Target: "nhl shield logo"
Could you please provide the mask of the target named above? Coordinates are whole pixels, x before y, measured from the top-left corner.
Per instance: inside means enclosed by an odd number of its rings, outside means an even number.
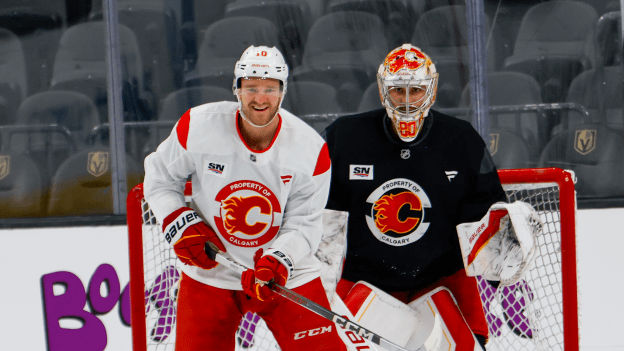
[[[410,150],[408,149],[402,149],[400,153],[400,157],[403,159],[408,159],[410,156]]]
[[[109,152],[103,152],[99,151],[97,152],[90,152],[88,155],[88,160],[87,169],[89,173],[96,177],[102,176],[109,168]]]
[[[595,130],[589,130],[585,129],[583,130],[577,130],[575,134],[574,147],[575,150],[582,155],[585,155],[591,152],[595,149],[596,145],[597,131]]]
[[[4,179],[4,178],[10,174],[10,156],[6,155],[1,155],[0,158],[0,180]]]
[[[493,156],[498,151],[499,139],[499,134],[497,133],[494,133],[490,134],[491,138],[489,148],[490,154]]]

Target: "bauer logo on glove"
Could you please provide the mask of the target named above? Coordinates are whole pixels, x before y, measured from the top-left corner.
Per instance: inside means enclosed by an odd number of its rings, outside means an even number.
[[[190,208],[182,207],[167,216],[163,222],[163,230],[166,239],[169,243],[174,242],[174,250],[179,259],[186,265],[193,265],[205,269],[213,269],[218,263],[209,258],[204,249],[206,241],[209,241],[216,245],[221,251],[225,252],[226,250],[216,233],[207,225],[195,211]]]
[[[517,201],[511,204],[503,203],[495,203],[481,221],[477,222],[459,224],[457,228],[464,264],[467,275],[472,276],[482,275],[486,280],[501,281],[504,285],[512,284],[520,280],[534,258],[536,250],[535,246],[536,238],[540,233],[543,225],[537,212],[528,204],[521,201]]]

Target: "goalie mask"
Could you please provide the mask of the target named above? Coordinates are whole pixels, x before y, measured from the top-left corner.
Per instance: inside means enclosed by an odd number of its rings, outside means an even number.
[[[252,45],[244,51],[239,61],[236,62],[234,73],[235,77],[233,83],[233,92],[237,97],[239,104],[239,110],[242,117],[254,127],[264,127],[270,124],[278,113],[287,87],[287,81],[289,72],[288,67],[281,52],[276,47],[258,46],[257,47]],[[242,79],[247,79],[252,77],[263,79],[277,79],[280,83],[280,99],[276,113],[269,122],[263,125],[257,125],[251,122],[243,113],[243,108],[240,93]]]
[[[409,142],[415,140],[418,135],[431,107],[435,101],[437,89],[438,75],[435,66],[429,57],[418,48],[407,43],[389,53],[379,68],[377,76],[381,101],[392,121],[395,131],[402,141]]]

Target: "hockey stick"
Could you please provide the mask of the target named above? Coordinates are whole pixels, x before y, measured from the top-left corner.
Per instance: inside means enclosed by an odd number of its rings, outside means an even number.
[[[295,292],[271,281],[266,285],[273,291],[283,297],[333,322],[343,328],[354,332],[358,335],[378,345],[388,351],[413,351],[404,348],[386,339],[347,319]],[[213,260],[241,274],[249,268],[238,263],[227,257],[212,242],[207,241],[205,245],[205,250],[208,256]],[[424,345],[414,351],[428,351]]]

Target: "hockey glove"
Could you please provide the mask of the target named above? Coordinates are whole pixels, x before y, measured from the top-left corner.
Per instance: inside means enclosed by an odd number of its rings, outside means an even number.
[[[259,248],[254,255],[255,269],[249,269],[243,273],[241,282],[245,293],[249,296],[256,298],[261,301],[269,301],[274,299],[275,293],[266,285],[272,281],[284,287],[288,278],[288,270],[283,264],[274,257],[270,255],[263,256],[263,250]]]
[[[210,259],[205,252],[204,247],[206,241],[211,241],[222,251],[226,251],[218,236],[202,219],[195,211],[187,207],[182,207],[166,217],[163,224],[163,231],[166,240],[170,243],[174,242],[174,250],[179,259],[186,265],[193,265],[208,270],[214,268],[218,263]]]

